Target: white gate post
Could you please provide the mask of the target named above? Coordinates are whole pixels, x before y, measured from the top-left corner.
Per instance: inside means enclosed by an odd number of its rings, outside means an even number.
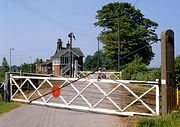
[[[156,114],[159,115],[160,113],[159,114],[160,108],[160,93],[158,92],[160,92],[159,88],[159,84],[157,85],[156,86]]]

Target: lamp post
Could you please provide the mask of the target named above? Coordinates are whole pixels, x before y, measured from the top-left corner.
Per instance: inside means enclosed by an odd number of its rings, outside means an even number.
[[[99,41],[100,37],[99,36],[97,37],[98,43],[98,69],[100,66],[100,58],[99,45]]]
[[[10,67],[9,71],[11,72],[11,56],[12,52],[14,49],[15,48],[10,48]]]
[[[32,73],[32,56],[29,56],[30,60],[30,73]]]
[[[73,68],[74,70],[73,66],[73,62],[72,58],[73,60],[72,55],[72,38],[76,39],[75,38],[73,31],[72,33],[71,31],[68,35],[68,36],[70,39],[70,77],[72,78],[74,75]]]

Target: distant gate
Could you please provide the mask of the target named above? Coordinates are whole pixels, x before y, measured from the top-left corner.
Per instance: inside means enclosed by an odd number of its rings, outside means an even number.
[[[100,79],[105,79],[114,80],[118,80],[122,79],[122,77],[121,72],[95,72],[94,74],[90,75],[87,77],[85,78],[97,79],[98,77],[99,75],[100,77]],[[92,71],[77,71],[76,73],[75,71],[75,76],[76,78],[80,78],[88,74],[92,73]]]
[[[11,101],[15,101],[36,104],[62,108],[78,110],[109,114],[118,115],[131,115],[129,116],[138,115],[142,115],[155,116],[159,115],[159,87],[158,82],[131,81],[127,80],[115,80],[103,79],[99,80],[95,79],[80,79],[76,82],[72,82],[78,78],[63,78],[49,77],[27,76],[15,76],[11,75],[10,77],[11,97]],[[46,94],[51,92],[51,90],[54,85],[57,85],[61,87],[61,94],[59,97],[55,97],[51,94]]]

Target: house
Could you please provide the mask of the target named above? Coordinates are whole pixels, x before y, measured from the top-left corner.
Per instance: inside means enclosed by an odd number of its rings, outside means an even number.
[[[84,56],[80,48],[75,48],[73,47],[71,51],[69,41],[66,45],[66,47],[64,47],[63,48],[61,39],[58,39],[57,43],[57,47],[55,53],[51,58],[52,62],[52,70],[54,75],[62,75],[69,74],[70,68],[70,62],[71,52],[72,52],[72,64],[73,70],[77,71],[79,70],[83,70],[83,58]]]
[[[66,45],[66,47],[64,47],[63,48],[61,39],[58,39],[57,43],[57,47],[55,53],[51,58],[51,60],[41,63],[37,64],[36,67],[36,73],[41,73],[57,75],[69,75],[70,73],[70,63],[71,53],[72,55],[72,65],[73,71],[76,71],[83,70],[83,58],[84,56],[80,48],[78,48],[72,47],[72,52],[71,50],[69,42]]]
[[[36,64],[36,73],[41,74],[52,74],[52,61],[50,60],[46,60],[45,62],[41,62]]]

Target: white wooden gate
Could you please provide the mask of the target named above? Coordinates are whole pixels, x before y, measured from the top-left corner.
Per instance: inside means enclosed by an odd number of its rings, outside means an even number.
[[[129,81],[127,80],[112,80],[104,79],[100,80],[94,79],[80,79],[76,82],[72,82],[78,78],[60,78],[52,77],[18,76],[14,76],[10,75],[11,93],[11,101],[15,101],[28,103],[35,104],[44,105],[54,107],[64,108],[77,110],[88,111],[92,112],[109,114],[118,115],[131,115],[129,116],[138,115],[142,115],[155,116],[159,115],[159,89],[158,82]],[[51,92],[51,90],[54,85],[57,85],[61,87],[61,93],[59,97],[53,97],[52,94],[46,94]]]

